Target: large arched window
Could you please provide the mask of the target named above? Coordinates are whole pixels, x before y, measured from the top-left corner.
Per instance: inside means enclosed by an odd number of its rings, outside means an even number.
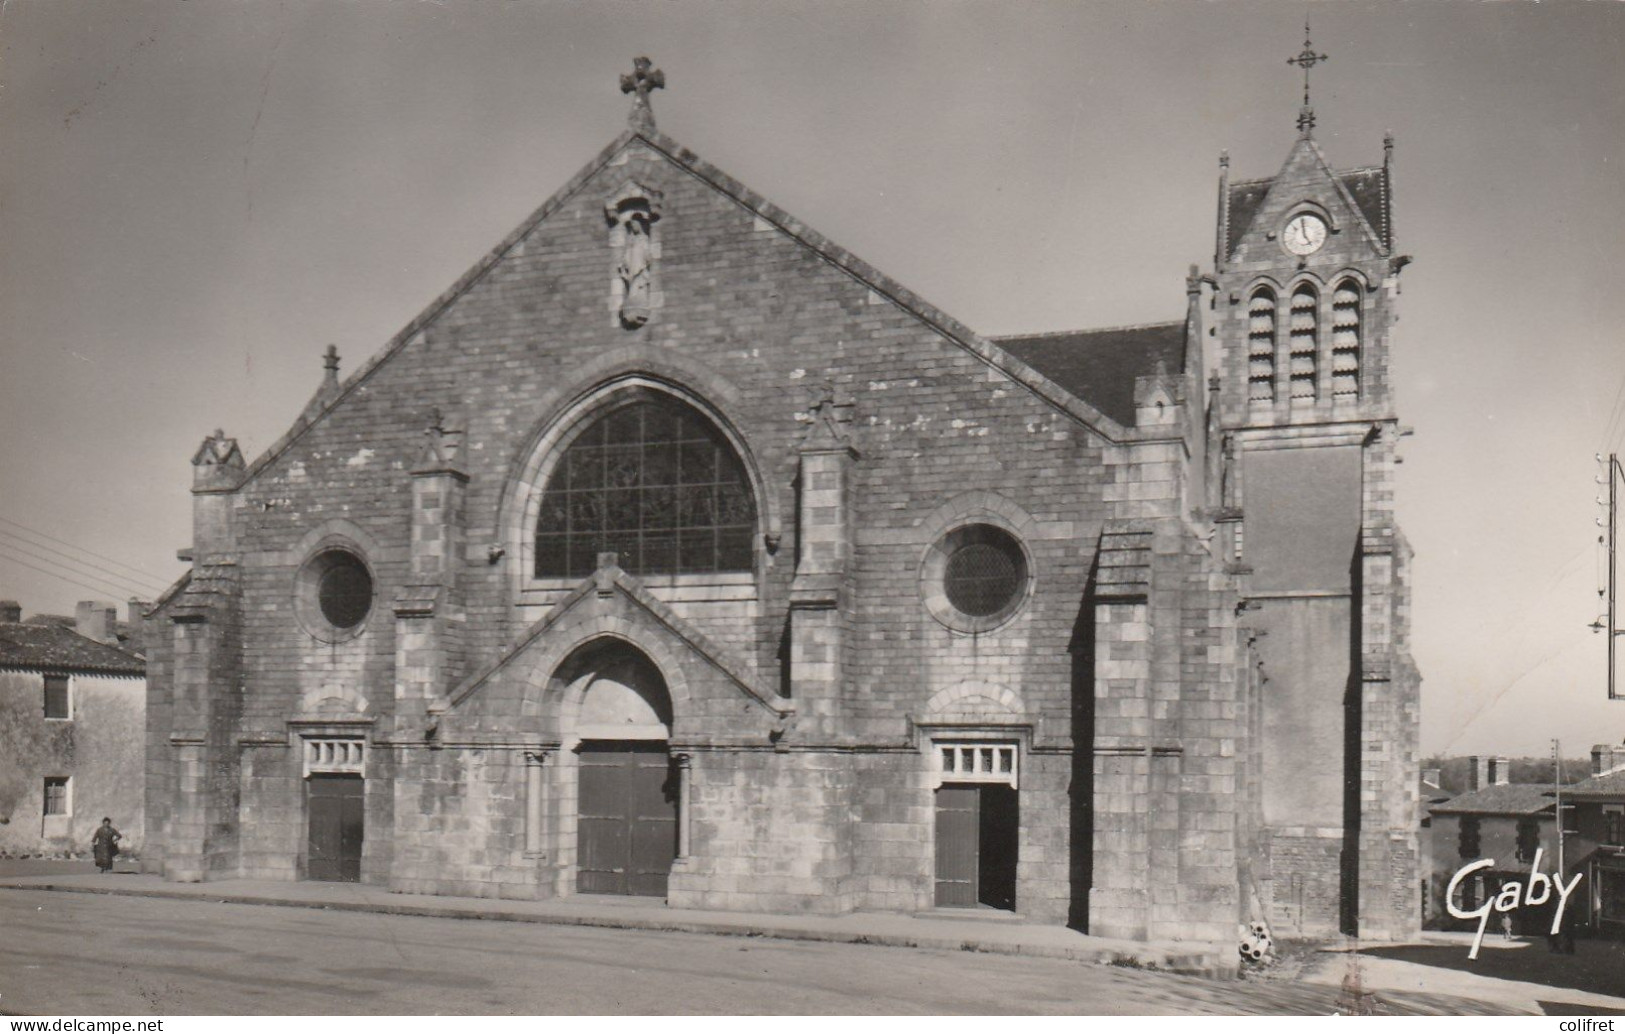
[[[1357,282],[1350,278],[1339,282],[1333,297],[1333,398],[1353,399],[1358,397],[1360,382],[1361,310],[1361,290]]]
[[[1258,403],[1275,400],[1275,359],[1277,332],[1276,301],[1274,293],[1264,286],[1252,293],[1249,307],[1248,356],[1249,399]]]
[[[690,406],[658,392],[641,392],[631,401],[598,418],[571,442],[555,465],[542,498],[535,536],[535,576],[581,578],[593,573],[599,552],[617,552],[622,569],[637,575],[751,572],[757,510],[742,461],[714,425]]]

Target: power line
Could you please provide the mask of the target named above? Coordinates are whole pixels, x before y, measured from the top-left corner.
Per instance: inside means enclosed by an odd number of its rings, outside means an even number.
[[[13,553],[0,553],[2,557],[54,576],[67,578],[82,586],[95,589],[101,593],[117,597],[126,597],[135,594],[115,583],[102,580],[93,573],[83,572],[64,567],[55,561],[46,558],[24,553],[20,557]],[[36,561],[47,566],[43,570],[28,562]],[[0,549],[12,549],[9,543],[0,543]]]
[[[115,571],[108,571],[71,555],[42,544],[32,542],[13,533],[0,528],[0,536],[9,536],[30,549],[26,550],[10,543],[2,543],[40,560],[46,560],[30,550],[42,550],[62,558],[70,563],[91,569],[90,573],[111,582],[130,586],[132,591],[140,593],[154,593],[158,591],[155,584],[123,575]]]
[[[1503,697],[1531,674],[1559,657],[1567,654],[1578,646],[1583,644],[1581,640],[1555,648],[1517,674],[1487,700],[1478,705],[1459,726],[1457,734],[1444,745],[1443,750],[1448,750],[1461,740],[1472,724],[1478,720]]]
[[[163,582],[163,577],[152,572],[129,564],[55,537],[0,515],[0,523],[9,524],[37,537],[62,545],[97,558],[158,582]]]
[[[0,557],[0,558],[60,580],[68,582],[99,593],[109,593],[113,595],[122,595],[118,592],[113,592],[105,587],[96,586],[58,572],[39,567],[17,558],[8,556]]]

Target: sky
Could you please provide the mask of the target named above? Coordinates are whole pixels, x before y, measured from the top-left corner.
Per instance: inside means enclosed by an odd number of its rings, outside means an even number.
[[[1542,754],[1560,737],[1566,757],[1625,737],[1625,701],[1607,701],[1604,638],[1586,627],[1601,612],[1595,455],[1625,444],[1625,351],[1610,272],[1625,265],[1625,4],[1428,2],[992,2],[419,2],[375,0],[8,0],[0,5],[0,593],[31,612],[71,612],[76,600],[152,597],[184,570],[174,553],[190,542],[190,458],[204,435],[221,426],[254,457],[285,431],[318,386],[329,342],[351,372],[599,151],[626,123],[617,77],[645,52],[668,76],[654,103],[661,130],[979,332],[994,335],[1180,319],[1188,264],[1211,270],[1219,152],[1228,148],[1236,178],[1273,175],[1293,143],[1302,77],[1284,62],[1302,47],[1305,14],[1328,61],[1313,72],[1318,141],[1337,168],[1380,163],[1384,130],[1396,134],[1395,234],[1409,256],[1394,343],[1399,413],[1410,427],[1398,484],[1400,520],[1417,551],[1412,647],[1423,674],[1423,752]]]

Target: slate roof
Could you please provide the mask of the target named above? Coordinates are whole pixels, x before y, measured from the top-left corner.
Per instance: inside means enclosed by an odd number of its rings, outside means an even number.
[[[1385,247],[1392,247],[1392,235],[1388,211],[1388,185],[1386,171],[1381,167],[1368,167],[1335,174]],[[1256,212],[1275,180],[1271,178],[1233,182],[1229,186],[1229,192],[1226,255],[1233,255],[1240,238],[1247,230]]]
[[[995,344],[1119,423],[1132,427],[1135,422],[1135,379],[1155,372],[1159,359],[1170,374],[1183,372],[1185,348],[1185,320],[1115,328],[990,338]]]
[[[1391,231],[1388,214],[1388,184],[1385,170],[1380,167],[1369,167],[1338,174],[1339,179],[1385,247],[1392,247]]]
[[[1564,786],[1562,791],[1565,798],[1571,797],[1582,798],[1605,798],[1625,796],[1625,769],[1591,777],[1573,785]]]
[[[1226,255],[1233,255],[1240,238],[1247,230],[1259,206],[1273,183],[1273,178],[1236,182],[1229,185],[1229,194]]]
[[[145,663],[142,658],[125,650],[87,638],[72,629],[53,624],[2,623],[0,627],[0,669],[21,670],[44,670],[69,673],[77,672],[140,676],[145,675]]]
[[[1555,800],[1547,795],[1547,788],[1544,784],[1496,784],[1465,793],[1429,809],[1434,815],[1463,814],[1475,814],[1517,816],[1534,814],[1554,808]]]

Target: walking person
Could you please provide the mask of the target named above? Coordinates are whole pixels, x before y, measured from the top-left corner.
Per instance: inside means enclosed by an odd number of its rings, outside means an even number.
[[[113,860],[118,853],[117,843],[123,836],[113,827],[110,817],[104,817],[102,824],[96,831],[93,838],[93,851],[96,864],[101,873],[108,873],[113,865]]]

